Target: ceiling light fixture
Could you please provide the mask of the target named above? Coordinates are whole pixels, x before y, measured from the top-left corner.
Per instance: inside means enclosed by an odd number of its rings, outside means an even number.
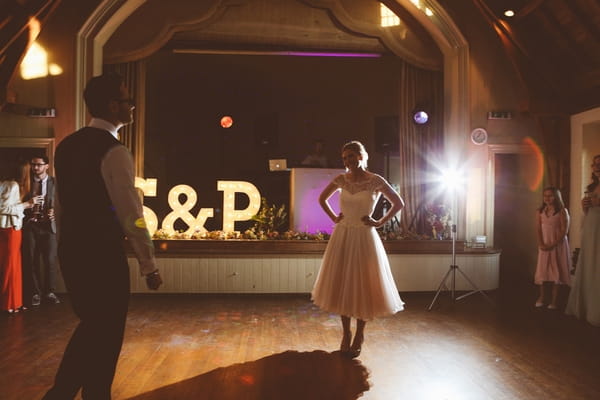
[[[513,10],[509,9],[508,9],[504,11],[504,15],[507,17],[512,17],[516,14],[515,13]]]

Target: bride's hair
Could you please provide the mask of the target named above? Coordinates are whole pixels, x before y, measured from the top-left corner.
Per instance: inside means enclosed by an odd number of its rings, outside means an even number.
[[[362,167],[366,169],[367,168],[368,154],[364,146],[361,142],[354,140],[345,144],[342,148],[342,152],[346,150],[349,150],[361,155],[362,157],[361,163]]]

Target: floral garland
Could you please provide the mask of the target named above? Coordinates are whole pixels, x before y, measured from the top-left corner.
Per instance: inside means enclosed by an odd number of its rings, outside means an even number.
[[[232,232],[226,232],[218,230],[214,231],[198,232],[190,235],[183,232],[170,233],[163,229],[157,230],[153,236],[153,240],[254,240],[287,240],[324,241],[329,240],[331,234],[324,232],[309,233],[290,230],[283,232],[271,231],[273,232],[259,231],[251,228],[243,232],[236,231]],[[426,234],[418,234],[414,232],[399,232],[395,231],[387,232],[378,229],[378,234],[383,241],[404,240],[431,240],[431,236]]]
[[[251,219],[256,222],[253,227],[243,232],[236,231],[232,232],[226,232],[218,230],[212,231],[196,232],[189,234],[182,231],[171,233],[164,229],[159,229],[154,233],[152,238],[156,240],[305,240],[320,241],[329,240],[331,234],[324,232],[309,233],[290,230],[280,232],[278,229],[285,224],[287,216],[284,205],[278,207],[274,205],[269,206],[266,199],[262,198],[262,207],[258,214]],[[387,231],[383,229],[376,230],[383,241],[402,240],[432,240],[430,234],[420,234],[413,232]],[[430,207],[426,208],[428,214],[427,221],[436,229],[441,229],[449,220],[449,215],[445,210],[444,206]],[[443,238],[437,236],[435,230],[432,238]]]
[[[197,232],[190,235],[183,232],[170,233],[163,229],[158,230],[153,234],[153,239],[158,240],[313,240],[320,241],[330,239],[330,234],[323,232],[312,233],[302,232],[298,232],[290,230],[284,232],[256,230],[254,227],[242,232],[236,231],[232,232],[216,231]]]

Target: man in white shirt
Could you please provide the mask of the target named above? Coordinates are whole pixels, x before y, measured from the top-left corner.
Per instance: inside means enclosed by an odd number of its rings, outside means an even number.
[[[62,273],[74,310],[80,321],[66,349],[53,386],[44,396],[45,400],[73,399],[81,388],[83,399],[106,400],[111,399],[111,387],[123,340],[130,290],[128,265],[122,239],[126,236],[139,262],[140,271],[149,289],[156,290],[163,283],[155,264],[153,244],[145,225],[141,203],[134,185],[134,172],[131,154],[117,139],[119,127],[133,122],[133,111],[135,107],[120,75],[107,73],[89,80],[84,93],[85,102],[92,117],[90,124],[65,138],[56,149],[55,168],[57,185],[58,253]]]
[[[314,147],[312,152],[308,155],[305,158],[301,163],[302,166],[310,167],[327,168],[329,163],[327,157],[324,152],[324,142],[321,140],[316,140],[314,143]]]

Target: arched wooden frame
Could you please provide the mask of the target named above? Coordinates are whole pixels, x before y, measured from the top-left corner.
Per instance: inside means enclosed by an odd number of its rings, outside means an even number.
[[[436,0],[421,0],[419,9],[411,0],[389,0],[384,3],[395,1],[418,20],[438,45],[444,57],[444,125],[446,130],[444,136],[446,151],[453,154],[466,147],[470,130],[469,89],[469,51],[468,44],[457,26]],[[76,72],[76,126],[81,127],[85,118],[85,111],[79,95],[90,77],[101,73],[103,56],[102,51],[103,46],[122,22],[146,1],[144,0],[108,0],[101,3],[79,32],[77,37]],[[467,198],[458,205],[459,213],[457,221],[465,226],[465,238],[481,233],[477,224],[472,224],[465,216],[464,210],[471,207],[483,211],[485,199],[475,198]],[[134,155],[137,175],[143,176],[143,142],[138,145],[138,153]],[[494,216],[493,215],[469,215],[470,220],[488,220]],[[480,168],[486,169],[486,157],[482,156],[477,159]],[[432,18],[424,13],[425,7],[434,12]],[[323,1],[331,6],[335,1]],[[221,7],[226,7],[228,2],[224,1]],[[480,202],[473,206],[470,202]],[[487,182],[480,182],[485,187]]]

